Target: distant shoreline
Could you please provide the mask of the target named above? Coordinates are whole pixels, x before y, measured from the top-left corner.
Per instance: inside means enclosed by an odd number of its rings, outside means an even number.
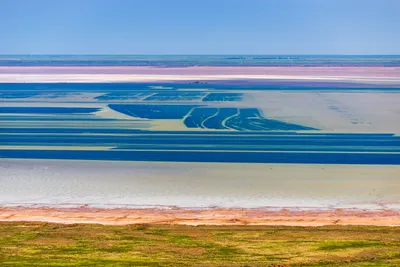
[[[81,66],[77,67],[69,66],[0,66],[0,83],[19,82],[89,82],[95,83],[108,82],[149,82],[184,81],[191,82],[232,80],[241,81],[302,81],[325,82],[345,82],[354,83],[396,85],[400,84],[400,67],[291,67],[287,66],[283,67],[272,67],[214,66],[176,67],[132,66]]]
[[[216,55],[114,55],[37,55],[0,55],[0,65],[7,66],[105,66],[109,67],[116,66],[143,66],[166,67],[182,67],[205,66],[218,66],[223,67],[228,66],[250,67],[255,66],[286,67],[361,67],[365,66],[386,67],[400,67],[400,55]]]

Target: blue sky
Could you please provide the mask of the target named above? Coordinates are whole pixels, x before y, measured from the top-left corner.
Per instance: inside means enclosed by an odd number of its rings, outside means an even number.
[[[400,54],[400,0],[0,0],[0,54]]]

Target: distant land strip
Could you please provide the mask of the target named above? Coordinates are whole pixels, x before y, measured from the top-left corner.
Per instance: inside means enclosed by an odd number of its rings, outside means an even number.
[[[33,66],[29,67],[25,66],[0,66],[0,82],[5,83],[12,82],[123,82],[180,81],[202,81],[225,80],[299,80],[326,81],[333,82],[337,81],[376,84],[400,84],[400,67],[296,67],[260,67],[226,66],[222,67],[212,66],[186,67],[167,67],[131,66],[116,66],[112,67],[94,66]]]

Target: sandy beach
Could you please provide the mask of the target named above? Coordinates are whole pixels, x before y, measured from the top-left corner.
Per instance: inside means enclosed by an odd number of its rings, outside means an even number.
[[[373,211],[350,209],[318,210],[319,209],[274,209],[270,208],[256,209],[230,208],[185,209],[175,207],[161,208],[151,208],[129,209],[124,208],[106,209],[92,208],[84,206],[78,208],[33,207],[29,208],[23,207],[0,207],[0,221],[36,221],[71,224],[72,223],[90,223],[110,225],[145,224],[173,224],[196,225],[276,225],[299,226],[347,225],[400,226],[400,211],[385,210]]]

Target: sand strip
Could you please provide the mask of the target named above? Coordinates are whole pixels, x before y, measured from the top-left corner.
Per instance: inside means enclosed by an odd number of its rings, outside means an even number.
[[[301,226],[344,225],[363,225],[396,226],[400,226],[400,211],[387,210],[371,211],[356,209],[335,209],[329,210],[307,209],[283,209],[261,208],[257,209],[229,208],[188,209],[171,207],[165,208],[130,208],[102,209],[85,206],[78,208],[34,207],[20,207],[4,207],[0,208],[0,221],[36,221],[62,223],[92,223],[110,225],[145,224],[174,224],[197,225],[278,225]]]

